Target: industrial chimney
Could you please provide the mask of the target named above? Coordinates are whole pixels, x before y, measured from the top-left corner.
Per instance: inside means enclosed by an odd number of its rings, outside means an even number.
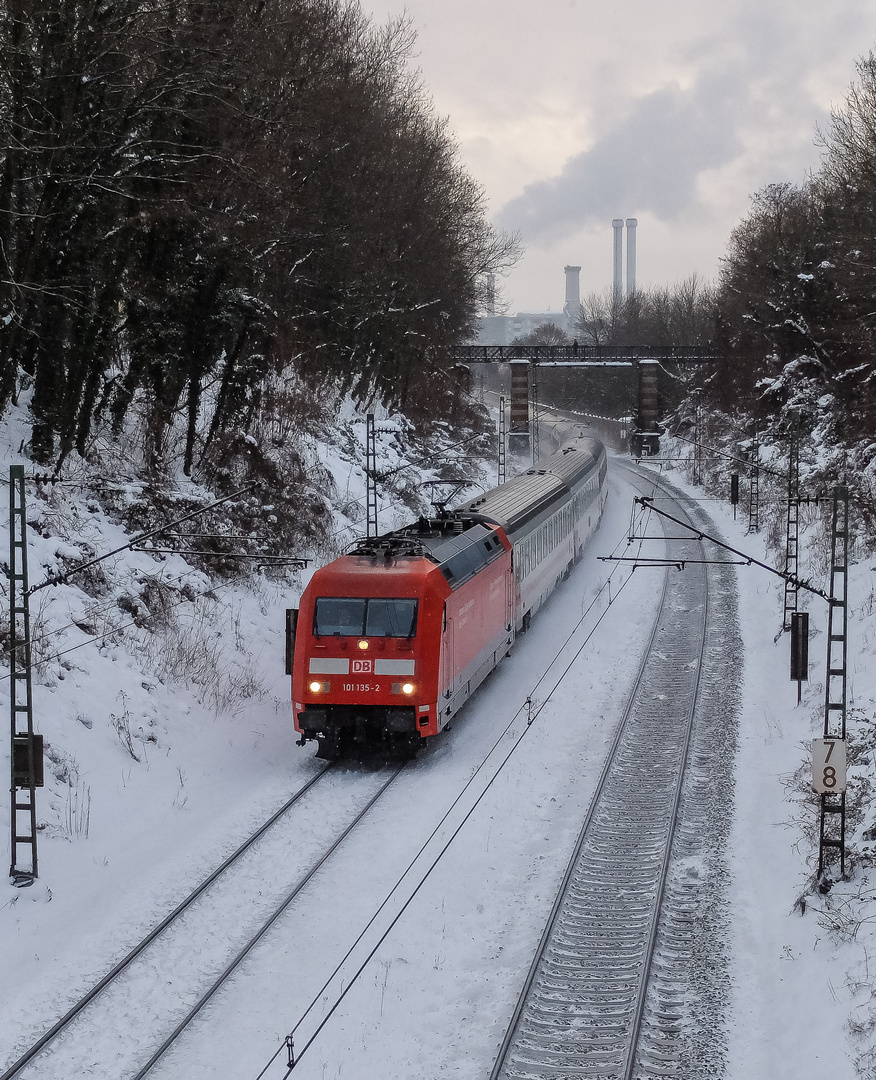
[[[487,317],[495,317],[496,311],[496,306],[495,299],[496,295],[495,274],[489,272],[486,276],[486,313]]]
[[[629,297],[636,292],[636,238],[637,218],[626,218],[627,238],[627,256],[626,279],[626,295]]]
[[[565,285],[565,302],[563,310],[567,320],[567,328],[571,331],[575,331],[581,313],[580,292],[580,266],[567,266],[563,268],[566,276]]]
[[[623,296],[622,269],[624,219],[612,219],[612,225],[614,232],[613,265],[613,301],[617,306],[621,303]]]

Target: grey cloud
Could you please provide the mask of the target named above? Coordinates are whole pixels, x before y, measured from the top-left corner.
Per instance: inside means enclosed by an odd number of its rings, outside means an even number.
[[[745,91],[737,78],[706,77],[688,91],[672,85],[638,100],[630,114],[589,149],[569,160],[558,176],[531,184],[501,209],[497,217],[500,227],[521,231],[526,240],[548,242],[595,219],[600,220],[626,214],[651,212],[661,219],[675,219],[695,203],[695,185],[699,172],[726,163],[739,153],[739,143],[733,131]]]

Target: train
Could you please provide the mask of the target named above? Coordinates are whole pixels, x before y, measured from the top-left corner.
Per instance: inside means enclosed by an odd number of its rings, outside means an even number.
[[[607,496],[605,447],[599,440],[581,434],[525,472],[453,510],[439,509],[436,514],[375,538],[360,540],[348,553],[316,571],[303,593],[298,608],[287,611],[286,666],[292,680],[294,723],[299,746],[316,739],[318,757],[330,760],[343,756],[384,751],[391,755],[413,755],[425,740],[437,735],[509,652],[558,583],[567,576],[599,522]]]

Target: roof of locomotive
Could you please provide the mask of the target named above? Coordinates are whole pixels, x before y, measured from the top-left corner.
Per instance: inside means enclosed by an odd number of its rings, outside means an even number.
[[[316,572],[312,580],[315,591],[331,589],[340,594],[355,596],[386,595],[396,596],[417,595],[424,587],[424,579],[438,569],[435,564],[411,552],[403,556],[378,554],[366,555],[355,553],[342,556]]]
[[[554,454],[540,462],[538,466],[452,511],[442,513],[436,518],[421,517],[417,522],[381,536],[358,541],[354,550],[331,565],[336,571],[355,575],[379,572],[385,583],[388,570],[420,577],[438,568],[452,588],[457,588],[485,566],[499,558],[505,549],[493,526],[501,526],[509,537],[550,510],[559,497],[570,497],[584,485],[598,467],[604,448],[596,438],[581,437],[570,441]]]
[[[604,449],[601,442],[594,438],[582,437],[567,442],[558,452],[539,462],[537,466],[465,504],[459,511],[464,514],[469,512],[502,526],[510,537],[550,508],[559,496],[574,493],[585,483],[597,468]]]
[[[355,564],[364,573],[379,567],[381,573],[391,566],[413,570],[420,576],[438,569],[453,588],[457,588],[485,566],[501,556],[506,548],[492,527],[471,516],[461,518],[452,513],[434,519],[420,518],[416,523],[374,539],[359,541],[354,552],[337,563]]]

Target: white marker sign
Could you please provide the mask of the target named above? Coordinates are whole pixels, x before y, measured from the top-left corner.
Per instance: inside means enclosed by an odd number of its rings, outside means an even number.
[[[840,793],[846,791],[846,745],[842,739],[821,739],[812,740],[812,761],[813,765],[812,786],[817,793]]]

